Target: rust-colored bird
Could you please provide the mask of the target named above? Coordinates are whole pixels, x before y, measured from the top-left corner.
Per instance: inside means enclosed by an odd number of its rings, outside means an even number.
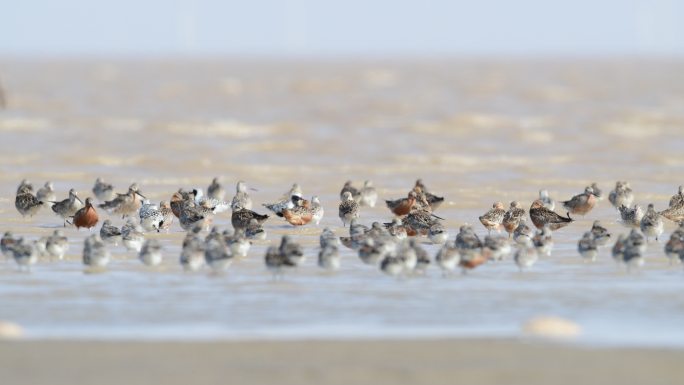
[[[408,215],[416,203],[417,195],[415,191],[410,191],[407,198],[401,198],[393,201],[387,200],[386,203],[388,207],[395,215],[400,216]]]
[[[76,212],[73,218],[73,223],[78,230],[82,227],[89,229],[93,227],[98,223],[99,219],[98,215],[95,209],[92,204],[92,198],[88,197],[85,202],[85,206]]]
[[[291,224],[295,226],[300,226],[305,225],[312,221],[313,217],[313,210],[311,209],[310,202],[306,200],[299,198],[294,208],[290,209],[285,208],[282,212],[284,218]]]

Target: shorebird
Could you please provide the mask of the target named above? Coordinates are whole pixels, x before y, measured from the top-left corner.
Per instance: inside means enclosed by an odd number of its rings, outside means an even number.
[[[359,205],[354,199],[351,192],[347,191],[343,192],[342,201],[339,206],[339,216],[343,223],[345,228],[351,220],[359,217]]]
[[[211,209],[212,213],[217,214],[224,212],[231,208],[231,203],[219,200],[204,196],[202,189],[192,189],[192,195],[194,198],[194,203],[198,206]],[[235,203],[235,209],[243,202]],[[251,206],[251,199],[249,203]]]
[[[485,261],[479,261],[479,259],[482,255],[482,242],[474,231],[470,225],[462,225],[460,228],[455,240],[454,246],[459,251],[461,259],[461,265],[463,266],[464,262],[472,260],[477,260],[478,264],[480,264]]]
[[[433,244],[438,245],[444,244],[448,239],[449,234],[441,223],[437,222],[430,226],[428,230],[428,237]]]
[[[35,197],[32,192],[32,187],[28,184],[24,184],[19,186],[15,200],[15,206],[19,213],[24,217],[29,216],[31,217],[37,213],[43,204],[40,200]]]
[[[522,220],[516,229],[513,234],[513,239],[516,243],[521,244],[525,243],[533,238],[533,231],[526,223],[526,221]]]
[[[597,199],[591,186],[587,186],[582,194],[576,195],[569,200],[563,202],[563,206],[568,212],[568,218],[570,214],[576,214],[584,216],[593,209],[597,202]]]
[[[290,210],[286,208],[282,210],[283,217],[285,218],[287,222],[295,226],[300,226],[305,225],[309,223],[313,220],[313,211],[311,208],[310,202],[301,198],[297,198],[296,206]]]
[[[187,202],[192,202],[194,205],[194,193],[191,191],[186,191],[181,188],[171,196],[169,207],[170,206],[172,212],[175,217],[179,218],[183,207]]]
[[[256,218],[251,218],[245,230],[245,235],[247,239],[266,240],[267,234],[262,225],[258,221]]]
[[[400,259],[404,264],[404,271],[408,274],[413,273],[417,266],[418,260],[417,254],[415,250],[411,245],[413,241],[415,245],[415,240],[411,239],[412,240],[403,241],[399,244],[394,255]]]
[[[36,198],[42,202],[47,207],[52,207],[57,198],[55,193],[53,184],[51,181],[47,181],[42,188],[39,189],[36,194]]]
[[[231,222],[234,229],[246,229],[249,225],[252,220],[256,220],[259,225],[263,224],[269,217],[268,215],[262,215],[250,210],[243,208],[233,211],[231,219]]]
[[[679,258],[684,252],[684,223],[680,223],[679,227],[672,233],[669,240],[666,244],[664,249],[666,254],[669,259],[671,264]]]
[[[344,197],[346,192],[349,192],[354,200],[358,203],[361,201],[361,194],[360,190],[356,188],[352,185],[352,181],[348,180],[349,181],[346,181],[343,187],[340,192],[340,199],[342,200],[346,199]]]
[[[226,194],[225,190],[219,182],[218,177],[214,177],[211,184],[208,186],[207,190],[207,194],[210,198],[218,200],[223,200]]]
[[[103,223],[99,233],[102,240],[108,243],[117,244],[121,239],[121,230],[117,227],[112,225],[110,219],[106,219]]]
[[[13,233],[10,231],[6,231],[3,236],[0,240],[0,250],[5,257],[5,258],[9,258],[13,257],[11,247],[18,241],[14,237]]]
[[[167,233],[170,228],[173,222],[174,215],[170,205],[168,201],[160,201],[159,211],[162,216],[162,221],[160,225],[160,229],[167,230]]]
[[[279,247],[279,250],[282,255],[294,264],[294,266],[299,266],[304,262],[305,258],[301,245],[293,241],[289,235],[284,235],[281,239],[281,243]]]
[[[378,196],[377,192],[371,180],[366,180],[364,183],[364,187],[360,190],[361,198],[359,203],[363,206],[367,206],[373,208],[376,204]]]
[[[664,227],[662,218],[660,214],[654,210],[654,204],[649,204],[646,212],[640,223],[640,228],[646,237],[647,241],[649,237],[655,237],[655,240],[658,241],[658,237],[663,233]]]
[[[391,236],[399,240],[405,239],[407,236],[407,231],[400,219],[395,217],[390,223],[384,223],[386,229],[387,229]]]
[[[109,201],[114,199],[116,194],[115,193],[113,185],[105,182],[102,178],[98,177],[95,182],[92,191],[95,196],[100,202],[104,202]]]
[[[451,274],[456,268],[460,263],[460,254],[456,248],[448,244],[444,244],[439,250],[435,258],[436,263],[442,271],[443,276],[447,276]]]
[[[429,212],[422,210],[414,210],[402,219],[402,224],[409,236],[424,235],[429,234],[429,230],[436,224],[439,224],[438,219],[442,219],[435,216]]]
[[[620,208],[622,206],[628,207],[631,206],[634,199],[634,195],[632,190],[628,182],[624,181],[617,181],[616,184],[615,189],[609,193],[609,200],[612,205],[616,208]]]
[[[334,271],[339,270],[340,266],[340,258],[338,250],[338,246],[331,244],[327,244],[323,247],[322,247],[318,255],[318,266],[326,270],[330,271]]]
[[[69,245],[67,237],[64,234],[62,230],[58,229],[53,232],[51,236],[47,237],[46,246],[46,251],[50,257],[55,259],[62,260],[67,251],[68,251]]]
[[[495,202],[492,207],[488,212],[483,215],[479,217],[479,219],[483,226],[487,229],[490,234],[492,230],[500,231],[502,227],[502,223],[507,210],[504,209],[503,203],[499,202]]]
[[[213,209],[201,206],[197,206],[192,200],[184,201],[184,202],[180,212],[179,221],[180,225],[183,230],[188,231],[196,226],[200,226],[200,228],[204,228],[210,226],[213,218]]]
[[[546,256],[550,256],[554,245],[551,231],[547,226],[536,232],[533,238],[532,237],[533,244],[538,254]]]
[[[234,210],[238,209],[243,208],[251,210],[252,208],[252,200],[247,191],[248,189],[247,184],[243,181],[238,181],[236,187],[236,193],[231,202],[231,208]]]
[[[530,217],[535,227],[540,230],[544,227],[547,226],[554,231],[568,225],[569,223],[573,221],[570,217],[564,217],[545,207],[541,200],[535,200],[532,204],[529,211]]]
[[[579,240],[578,245],[578,251],[585,261],[595,261],[596,257],[598,253],[598,245],[591,231],[584,233],[583,237]]]
[[[678,223],[684,221],[684,204],[678,206],[674,206],[660,212],[660,215],[674,222]]]
[[[58,215],[63,218],[64,222],[64,227],[66,227],[67,219],[75,216],[75,215],[80,209],[84,207],[83,201],[78,197],[76,192],[73,188],[69,190],[69,194],[68,198],[58,202],[53,202],[52,210]]]
[[[110,257],[110,253],[105,244],[100,238],[98,234],[91,234],[84,240],[83,258],[83,262],[86,267],[96,269],[102,269],[109,263]]]
[[[552,211],[555,209],[555,202],[549,195],[548,191],[544,189],[539,191],[539,200],[541,200],[544,206],[548,209]]]
[[[526,213],[525,210],[520,207],[520,203],[516,201],[511,201],[509,209],[505,214],[502,223],[505,229],[509,234],[509,238],[518,226],[525,216]]]
[[[598,186],[596,182],[593,182],[591,185],[593,192],[598,201],[602,201],[604,198],[602,191]]]
[[[232,233],[226,229],[223,233],[223,238],[225,243],[230,250],[232,255],[237,258],[246,258],[251,247],[251,242],[247,238],[244,230],[236,229]]]
[[[138,257],[141,262],[147,266],[156,266],[160,265],[163,259],[162,250],[162,246],[160,242],[156,239],[149,239],[145,241],[140,250]]]
[[[282,210],[286,208],[290,209],[294,207],[295,205],[296,198],[302,198],[302,191],[299,185],[295,183],[290,190],[283,195],[277,202],[268,204],[263,204],[264,207],[273,212],[278,216],[282,218]]]
[[[611,236],[610,232],[606,228],[602,226],[599,220],[594,221],[591,229],[591,233],[596,242],[597,246],[603,246],[607,244]]]
[[[527,240],[526,242],[518,247],[514,256],[514,260],[521,273],[524,269],[532,267],[538,259],[538,255],[536,249],[535,249],[531,240]]]
[[[487,235],[484,240],[482,251],[483,252],[483,256],[489,260],[499,261],[509,256],[512,251],[512,247],[511,244],[507,238],[503,236],[495,236]]]
[[[394,215],[399,216],[403,216],[409,214],[413,208],[416,203],[417,195],[414,191],[409,191],[407,198],[402,198],[395,200],[386,200],[387,207],[391,210]]]
[[[444,197],[440,197],[428,191],[428,190],[422,181],[422,179],[417,179],[415,185],[417,187],[421,190],[424,196],[432,211],[436,210],[444,201]]]
[[[647,239],[640,231],[636,229],[632,229],[629,234],[627,238],[628,244],[632,246],[637,248],[641,253],[645,252],[647,248]]]
[[[312,219],[315,223],[316,225],[320,225],[319,224],[322,219],[324,215],[324,209],[321,204],[318,196],[313,196],[311,200],[311,208],[313,215]]]
[[[146,199],[146,197],[140,192],[137,184],[134,183],[129,186],[127,193],[123,194],[119,194],[113,199],[100,204],[99,207],[104,209],[109,212],[115,214],[120,214],[124,218],[138,212],[142,204],[141,198]]]
[[[206,264],[216,273],[221,273],[228,269],[232,263],[233,257],[223,239],[223,237],[218,237],[205,243],[205,248],[204,255]]]
[[[622,262],[625,248],[628,241],[628,237],[623,234],[619,234],[618,238],[612,248],[611,253],[614,260],[619,263]]]
[[[80,229],[81,227],[89,229],[93,227],[98,223],[99,219],[98,215],[95,209],[92,204],[92,198],[88,197],[85,202],[85,206],[80,209],[74,214],[73,219],[73,223],[77,229]]]
[[[321,248],[325,248],[329,246],[333,246],[337,247],[340,246],[340,240],[329,227],[324,228],[319,237],[319,244]]]
[[[265,257],[265,264],[268,270],[272,272],[275,280],[278,276],[282,277],[285,269],[295,267],[295,264],[282,254],[277,246],[270,246],[267,250]]]
[[[148,203],[144,203],[139,210],[140,225],[145,231],[149,232],[154,231],[159,232],[163,226],[165,217],[156,205]]]
[[[619,212],[621,217],[621,222],[624,226],[629,227],[640,227],[640,223],[644,215],[643,209],[637,204],[632,208],[622,205],[618,207]]]
[[[15,242],[10,246],[9,246],[12,253],[14,259],[17,264],[20,271],[23,270],[30,272],[31,266],[35,264],[38,260],[38,251],[36,247],[35,241],[29,242],[25,241],[22,237]]]
[[[396,277],[402,275],[404,271],[406,265],[404,260],[397,256],[389,255],[384,257],[380,263],[380,267],[381,271],[390,276]]]
[[[138,224],[129,218],[126,223],[121,229],[122,241],[127,250],[132,251],[139,253],[142,247],[142,245],[145,239],[142,230]]]
[[[200,225],[187,232],[182,245],[182,249],[180,257],[180,263],[185,271],[197,271],[204,265],[205,261],[204,244],[198,234],[201,230]]]
[[[672,196],[669,202],[669,207],[679,207],[684,206],[684,186],[680,185],[676,194]]]
[[[393,240],[381,237],[377,238],[369,237],[364,235],[356,238],[352,237],[354,243],[352,246],[358,245],[358,256],[364,264],[371,265],[376,265],[389,255],[394,255],[398,244]],[[342,238],[343,244],[345,244],[344,238]]]

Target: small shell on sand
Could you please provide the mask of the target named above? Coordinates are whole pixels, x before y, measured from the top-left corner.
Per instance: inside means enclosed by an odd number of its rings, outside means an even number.
[[[23,337],[24,333],[23,328],[16,324],[6,321],[0,320],[0,340],[13,339],[18,339]]]
[[[572,321],[558,317],[550,316],[539,316],[529,320],[522,325],[522,330],[524,334],[534,337],[551,338],[556,338],[569,339],[578,337],[582,332],[581,326]]]

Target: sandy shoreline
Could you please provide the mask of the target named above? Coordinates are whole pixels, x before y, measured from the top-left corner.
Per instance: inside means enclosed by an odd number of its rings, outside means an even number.
[[[456,382],[472,384],[576,384],[580,383],[661,384],[680,383],[684,375],[681,363],[684,359],[684,350],[591,348],[511,340],[464,340],[435,341],[314,341],[278,342],[120,342],[24,341],[0,342],[0,376],[3,384],[193,384],[226,383],[333,384],[367,383],[376,384],[451,384]]]

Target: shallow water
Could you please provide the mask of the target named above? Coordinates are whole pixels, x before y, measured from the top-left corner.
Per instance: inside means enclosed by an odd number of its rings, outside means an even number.
[[[341,338],[476,336],[518,335],[522,323],[537,315],[558,315],[579,323],[585,332],[580,340],[594,344],[631,344],[683,346],[684,276],[681,265],[669,266],[662,249],[674,225],[668,222],[663,240],[649,244],[645,267],[629,275],[612,261],[609,248],[602,249],[597,263],[584,264],[576,251],[576,242],[597,218],[616,234],[627,231],[615,222],[618,216],[605,199],[592,213],[554,235],[556,245],[552,257],[542,259],[530,270],[520,274],[511,260],[485,265],[469,274],[443,278],[434,265],[425,277],[397,280],[361,263],[352,251],[343,249],[342,270],[334,275],[320,273],[315,263],[319,230],[326,226],[345,236],[336,214],[339,190],[345,180],[373,179],[382,200],[404,196],[417,177],[448,200],[438,211],[453,235],[460,224],[471,222],[482,236],[485,232],[476,219],[496,201],[520,200],[527,208],[540,188],[547,188],[557,200],[567,199],[595,180],[607,195],[617,179],[630,181],[640,204],[664,208],[682,180],[684,137],[684,62],[663,60],[507,61],[494,60],[314,62],[225,60],[205,61],[170,60],[128,61],[66,60],[0,60],[0,78],[7,94],[8,108],[0,113],[0,227],[34,239],[61,226],[61,219],[46,211],[26,221],[13,209],[14,192],[20,179],[29,178],[37,189],[47,179],[54,181],[61,199],[71,186],[87,197],[95,177],[102,176],[123,191],[134,180],[151,200],[167,199],[180,187],[206,187],[214,176],[221,176],[228,189],[240,178],[259,190],[252,195],[257,205],[278,198],[295,180],[303,186],[305,195],[319,194],[327,213],[321,226],[293,229],[278,217],[266,222],[270,242],[277,242],[280,234],[292,233],[307,247],[307,264],[276,283],[262,265],[267,242],[255,243],[247,260],[237,262],[224,276],[182,273],[177,262],[183,234],[176,223],[170,234],[150,234],[164,242],[166,261],[161,269],[148,270],[120,246],[113,249],[116,259],[105,274],[83,275],[80,256],[86,231],[66,230],[71,246],[66,262],[41,261],[30,274],[18,274],[13,262],[0,263],[0,318],[22,324],[30,337],[198,339],[232,338]],[[387,209],[381,206],[362,210],[363,222],[392,219]],[[221,227],[231,226],[228,212],[214,220]],[[433,256],[438,247],[425,245]]]

